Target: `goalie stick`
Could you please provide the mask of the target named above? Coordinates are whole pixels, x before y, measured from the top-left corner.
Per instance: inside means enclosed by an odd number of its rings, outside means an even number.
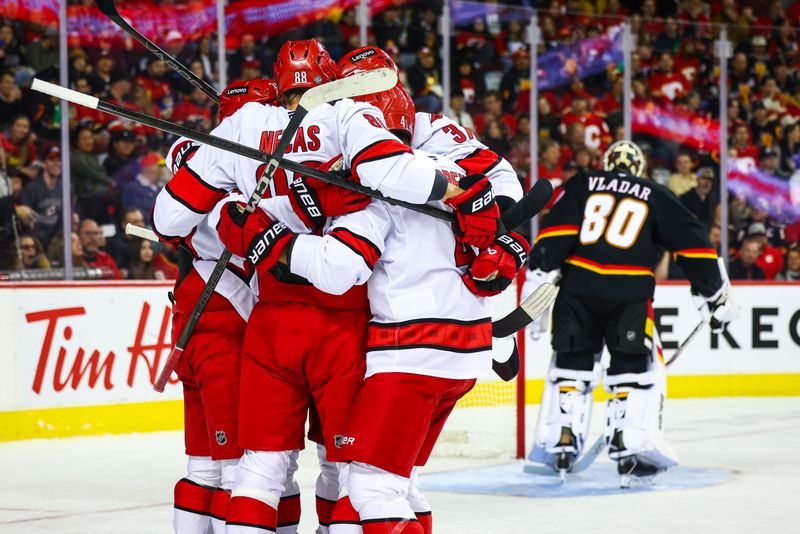
[[[193,86],[202,90],[215,103],[219,103],[219,94],[217,90],[207,82],[201,78],[197,76],[189,69],[129,24],[120,14],[113,0],[96,0],[96,4],[100,11],[105,15],[121,29],[173,69],[189,83]]]
[[[455,213],[427,205],[418,205],[386,197],[380,193],[335,174],[311,167],[284,158],[274,158],[269,154],[235,142],[103,101],[91,96],[38,79],[34,79],[31,88],[42,93],[80,105],[99,110],[179,136],[245,157],[267,163],[275,159],[281,167],[296,173],[353,191],[442,220],[452,223],[457,221]],[[498,235],[515,228],[529,220],[545,206],[552,196],[552,187],[548,180],[538,180],[524,198],[503,213],[498,228]],[[363,76],[375,70],[352,76],[354,85],[360,84]],[[347,98],[340,94],[337,99]]]
[[[604,436],[600,436],[582,455],[568,472],[570,474],[574,474],[582,472],[589,468],[606,448],[607,446]],[[553,468],[541,464],[525,463],[522,470],[526,473],[544,476],[560,476],[559,471]]]

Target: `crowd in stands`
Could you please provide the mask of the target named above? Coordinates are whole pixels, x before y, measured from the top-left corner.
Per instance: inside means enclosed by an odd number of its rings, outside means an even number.
[[[749,158],[762,172],[788,182],[800,170],[800,35],[800,2],[714,0],[645,0],[639,3],[616,0],[552,0],[538,4],[542,41],[535,52],[541,56],[561,46],[604,34],[628,19],[635,38],[631,66],[634,104],[713,123],[719,119],[718,68],[713,52],[720,25],[726,23],[734,51],[729,61],[729,156],[739,160]],[[386,49],[401,67],[401,77],[419,111],[444,112],[513,164],[524,186],[530,185],[530,135],[537,136],[538,176],[561,186],[581,169],[598,168],[604,148],[624,135],[622,65],[610,64],[606,71],[581,79],[576,75],[557,88],[540,92],[535,111],[530,109],[530,60],[525,18],[487,15],[455,26],[448,110],[441,110],[445,100],[439,27],[441,2],[394,2],[373,17],[367,40]],[[90,109],[70,107],[73,263],[77,266],[104,266],[118,278],[155,279],[176,275],[172,254],[158,245],[126,237],[121,231],[126,221],[144,225],[157,192],[169,178],[162,157],[174,138]],[[0,251],[0,269],[58,267],[63,248],[59,103],[28,89],[32,76],[57,82],[57,34],[51,29],[0,19],[0,154],[11,183],[19,247]],[[799,221],[772,217],[768,198],[743,198],[731,194],[728,223],[720,221],[718,150],[702,144],[637,133],[633,137],[646,150],[649,177],[666,185],[707,227],[712,241],[718,247],[724,230],[729,234],[732,279],[800,279]],[[90,46],[69,48],[69,80],[72,88],[130,108],[206,131],[216,124],[216,110],[210,99],[140,47],[120,49],[109,36],[97,35]],[[269,77],[276,51],[285,40],[314,37],[323,41],[335,58],[358,46],[359,32],[354,8],[276,36],[242,35],[227,54],[228,81]],[[190,43],[177,29],[156,38],[168,52],[213,84],[218,83],[214,36],[210,34]],[[678,278],[682,276],[666,254],[657,271],[661,277]],[[532,132],[531,113],[535,112],[538,128]]]

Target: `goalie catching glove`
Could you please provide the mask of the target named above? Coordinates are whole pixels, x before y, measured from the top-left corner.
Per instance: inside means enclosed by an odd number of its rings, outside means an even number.
[[[230,202],[222,207],[217,230],[220,238],[224,245],[234,254],[244,258],[261,271],[271,269],[277,262],[283,249],[288,245],[295,236],[284,223],[272,220],[263,209],[258,208],[252,213],[245,216],[241,213],[247,205],[242,202]]]
[[[727,325],[732,321],[738,319],[741,315],[741,310],[739,305],[730,295],[729,291],[730,287],[730,283],[724,283],[722,288],[716,293],[710,297],[706,298],[700,295],[694,294],[692,296],[703,318],[703,321],[709,324],[713,333],[720,333],[727,329]]]
[[[500,293],[510,285],[519,269],[526,263],[530,247],[526,239],[513,231],[497,238],[494,243],[475,258],[467,272],[461,278],[473,294],[483,297],[493,296]]]
[[[481,174],[471,174],[461,179],[457,186],[465,191],[444,201],[455,210],[458,222],[454,227],[454,233],[464,243],[483,249],[490,247],[495,240],[497,233],[500,214],[499,208],[495,200],[492,188],[487,177]]]

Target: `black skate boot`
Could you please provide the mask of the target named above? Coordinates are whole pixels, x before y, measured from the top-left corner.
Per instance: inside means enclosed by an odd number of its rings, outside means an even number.
[[[620,479],[620,487],[624,489],[630,488],[632,485],[637,486],[641,486],[652,485],[656,475],[665,470],[654,465],[644,460],[640,457],[636,455],[631,455],[619,459],[617,468]]]
[[[562,484],[565,480],[565,476],[572,468],[577,458],[577,440],[569,427],[562,427],[561,437],[558,443],[558,447],[562,450],[556,454],[556,460],[555,467],[559,473]]]

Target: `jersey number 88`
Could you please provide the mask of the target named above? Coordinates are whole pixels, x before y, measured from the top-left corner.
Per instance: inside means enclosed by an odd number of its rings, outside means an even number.
[[[605,233],[605,241],[615,247],[625,249],[629,248],[634,244],[640,233],[649,211],[647,204],[639,200],[631,198],[623,198],[618,204],[612,194],[593,194],[586,201],[583,220],[579,237],[582,245],[596,243]]]

